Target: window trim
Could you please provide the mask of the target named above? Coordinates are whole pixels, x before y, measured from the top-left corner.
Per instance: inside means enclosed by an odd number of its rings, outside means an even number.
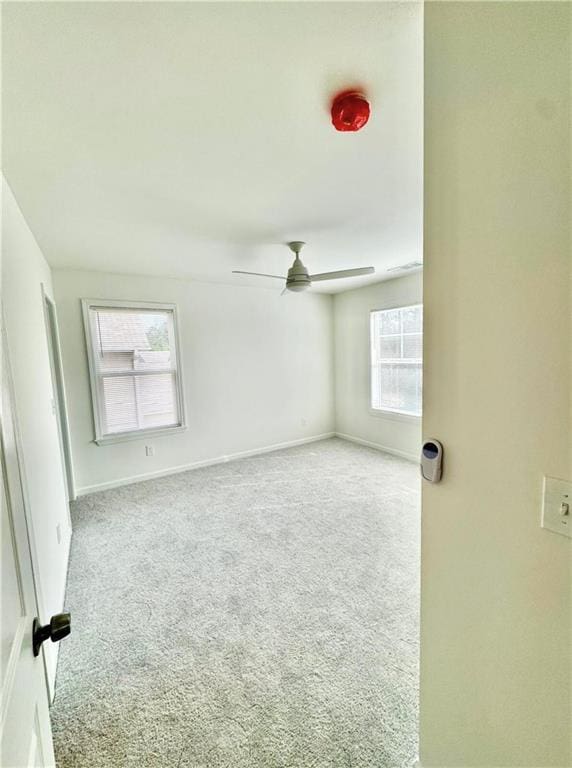
[[[380,418],[385,418],[405,422],[418,422],[422,419],[423,409],[423,404],[421,401],[421,412],[417,414],[397,409],[383,408],[374,408],[372,404],[373,400],[372,385],[373,352],[372,337],[372,315],[375,313],[395,310],[400,309],[406,309],[419,307],[423,308],[423,302],[419,302],[412,304],[400,304],[370,309],[369,314],[368,334],[369,364],[368,378],[369,388],[368,398],[370,415]],[[422,326],[421,336],[424,337],[424,331]]]
[[[94,442],[98,445],[103,445],[139,439],[144,439],[149,436],[160,436],[185,431],[187,427],[186,422],[184,398],[184,388],[180,347],[178,313],[176,304],[144,301],[111,300],[107,299],[89,299],[83,298],[81,302],[88,364],[94,434]],[[93,344],[90,319],[90,309],[101,308],[164,310],[173,313],[173,332],[176,361],[176,367],[174,372],[175,386],[179,419],[179,423],[172,426],[165,426],[108,434],[104,434],[102,420],[103,412],[93,351]],[[147,373],[157,373],[153,371]]]

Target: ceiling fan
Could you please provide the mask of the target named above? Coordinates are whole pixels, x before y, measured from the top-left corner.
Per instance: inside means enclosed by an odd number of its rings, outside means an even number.
[[[351,277],[375,273],[374,267],[366,267],[328,272],[311,275],[301,261],[299,255],[305,243],[301,241],[288,242],[288,246],[295,255],[294,261],[288,272],[287,277],[239,270],[233,270],[233,274],[241,274],[274,278],[286,281],[285,287],[283,293],[287,290],[295,292],[299,292],[308,289],[313,282],[335,279]]]

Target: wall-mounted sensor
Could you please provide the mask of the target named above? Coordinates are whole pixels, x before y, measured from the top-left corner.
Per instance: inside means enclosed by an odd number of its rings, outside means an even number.
[[[355,132],[361,130],[368,121],[370,116],[370,104],[362,93],[351,91],[344,91],[336,96],[333,101],[331,109],[332,123],[337,131],[346,132]]]
[[[442,475],[442,468],[443,448],[440,442],[434,439],[429,439],[423,442],[421,457],[421,472],[424,479],[430,482],[435,483],[440,482]]]

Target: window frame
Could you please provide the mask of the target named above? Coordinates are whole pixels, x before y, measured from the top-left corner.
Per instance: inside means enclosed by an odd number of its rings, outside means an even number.
[[[373,358],[372,326],[374,314],[380,312],[386,312],[420,307],[422,316],[422,327],[421,331],[422,341],[424,336],[423,323],[423,302],[416,303],[375,308],[369,311],[368,341],[369,349],[369,410],[370,414],[379,418],[383,418],[405,422],[418,422],[422,419],[423,407],[423,401],[421,398],[421,410],[419,414],[415,414],[410,412],[397,409],[385,408],[373,408],[372,372],[374,363]],[[423,373],[423,356],[420,361]]]
[[[94,442],[98,445],[103,445],[145,438],[149,436],[160,436],[185,431],[187,427],[186,422],[184,399],[184,392],[177,306],[171,303],[166,303],[143,301],[91,299],[81,299],[85,341],[88,363],[94,434]],[[90,310],[99,308],[155,310],[172,312],[174,348],[176,361],[174,372],[174,382],[179,419],[177,425],[153,427],[110,434],[105,434],[103,427],[103,405],[93,348],[93,342],[90,315]],[[139,371],[139,375],[150,375],[158,372],[150,370],[147,374]]]

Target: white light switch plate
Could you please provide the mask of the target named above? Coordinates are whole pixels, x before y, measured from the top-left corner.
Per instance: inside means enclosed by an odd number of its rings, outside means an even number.
[[[542,515],[541,526],[549,530],[572,538],[572,483],[562,480],[545,476],[544,479]]]

